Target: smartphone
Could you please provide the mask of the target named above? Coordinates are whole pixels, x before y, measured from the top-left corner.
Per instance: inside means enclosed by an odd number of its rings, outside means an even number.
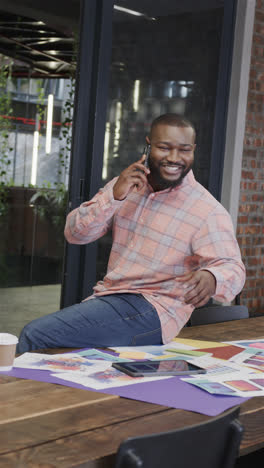
[[[144,166],[148,168],[149,168],[149,158],[151,149],[151,145],[149,144],[148,144],[144,147],[143,154],[146,154],[146,158],[144,162]]]
[[[149,361],[117,362],[112,363],[112,366],[120,371],[133,377],[154,376],[177,375],[185,375],[202,374],[206,373],[206,370],[185,360],[179,359],[170,359],[172,360],[153,361]]]

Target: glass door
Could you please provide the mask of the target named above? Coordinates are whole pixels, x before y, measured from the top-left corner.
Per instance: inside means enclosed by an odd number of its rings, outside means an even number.
[[[104,157],[102,175],[102,185],[117,175],[130,164],[141,157],[152,119],[164,113],[173,112],[184,115],[192,121],[197,131],[197,146],[195,154],[194,173],[197,180],[207,188],[212,189],[212,170],[221,173],[221,160],[223,153],[218,141],[224,141],[225,117],[219,106],[225,105],[227,97],[223,95],[223,90],[228,94],[228,61],[230,57],[224,55],[223,45],[227,38],[232,38],[234,17],[234,3],[221,1],[184,1],[186,2],[157,0],[154,2],[146,1],[116,1],[114,6],[113,25],[112,53],[105,133]],[[111,233],[98,241],[97,269],[97,281],[104,276],[111,245]],[[228,51],[227,55],[233,51],[231,46]]]

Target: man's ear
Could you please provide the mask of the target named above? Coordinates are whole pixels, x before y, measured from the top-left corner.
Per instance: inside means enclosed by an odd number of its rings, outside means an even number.
[[[146,140],[147,144],[150,144],[150,140],[148,136],[146,136]]]

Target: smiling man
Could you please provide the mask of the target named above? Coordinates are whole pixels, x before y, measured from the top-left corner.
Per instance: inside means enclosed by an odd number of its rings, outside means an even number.
[[[211,297],[221,301],[231,301],[242,289],[245,279],[245,271],[229,214],[213,196],[195,180],[192,170],[195,147],[195,129],[190,121],[176,114],[164,114],[153,121],[150,133],[146,138],[150,153],[147,162],[145,154],[111,181],[90,200],[68,214],[65,229],[65,235],[68,242],[78,244],[90,243],[103,236],[107,231],[112,230],[113,242],[105,277],[94,286],[94,294],[80,303],[33,321],[24,327],[19,340],[18,353],[40,348],[143,345],[167,343],[175,337],[188,320],[194,308],[206,304]]]
[[[149,161],[149,167],[151,171],[148,177],[149,182],[155,191],[178,186],[190,170],[193,164],[194,159],[195,141],[195,131],[191,124],[184,119],[177,117],[173,114],[167,114],[158,118],[153,122],[151,130],[150,137],[146,137],[146,141],[151,147],[151,157]],[[185,126],[175,127],[177,120],[182,126],[185,122]]]

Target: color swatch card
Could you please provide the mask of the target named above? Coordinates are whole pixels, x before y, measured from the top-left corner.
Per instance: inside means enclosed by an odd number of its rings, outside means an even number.
[[[228,374],[221,375],[207,376],[207,378],[202,377],[186,378],[182,378],[182,380],[188,383],[206,391],[212,394],[221,395],[227,395],[232,396],[243,397],[264,396],[264,378],[257,374],[253,374],[253,373],[249,375],[240,372],[227,375]]]
[[[244,375],[256,372],[252,369],[246,368],[239,364],[228,361],[225,361],[221,359],[217,359],[212,357],[201,357],[192,359],[192,363],[193,363],[207,370],[206,376],[210,377],[216,375],[221,375],[232,374],[240,372]]]
[[[244,349],[241,353],[233,357],[229,362],[231,362],[245,366],[254,368],[254,369],[259,371],[264,372],[264,349],[260,348],[251,348],[249,347]]]
[[[260,338],[262,339],[248,340],[241,340],[237,341],[227,342],[226,343],[239,346],[243,348],[247,348],[248,347],[252,348],[263,349],[264,351],[264,338]]]

